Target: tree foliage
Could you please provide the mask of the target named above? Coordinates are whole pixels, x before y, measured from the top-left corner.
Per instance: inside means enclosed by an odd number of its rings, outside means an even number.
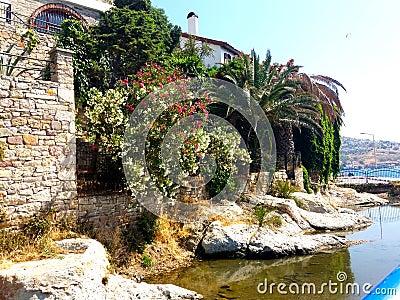
[[[227,80],[248,91],[251,96],[257,100],[265,112],[273,128],[277,147],[278,160],[287,156],[297,150],[301,151],[304,165],[318,181],[327,182],[331,176],[337,176],[339,170],[340,128],[343,111],[339,96],[339,88],[345,89],[341,83],[330,77],[321,75],[308,75],[304,73],[299,73],[300,66],[294,64],[294,60],[290,59],[286,64],[273,63],[271,55],[268,50],[265,60],[261,62],[259,57],[253,49],[251,56],[241,55],[214,71],[216,77]],[[293,128],[297,128],[296,139],[293,135]],[[235,115],[227,110],[227,115]]]
[[[85,98],[85,93],[93,86],[103,91],[113,87],[121,79],[138,72],[145,63],[158,60],[161,56],[172,53],[178,44],[181,33],[180,27],[170,24],[163,10],[152,7],[150,1],[136,0],[132,1],[117,1],[116,6],[102,14],[98,24],[85,31],[79,21],[65,20],[62,25],[62,31],[58,36],[58,45],[65,48],[75,51],[74,61],[76,84],[76,95],[81,99]]]
[[[99,47],[108,57],[110,68],[109,78],[110,86],[116,83],[119,79],[135,73],[147,62],[153,61],[158,57],[166,53],[172,53],[179,41],[181,31],[178,26],[174,26],[170,23],[162,10],[146,5],[147,1],[132,1],[138,3],[113,8],[103,14],[98,25],[95,29],[96,38],[99,42]]]
[[[339,166],[340,159],[339,155],[341,143],[340,130],[341,125],[338,121],[330,122],[329,118],[323,111],[320,106],[322,117],[320,122],[323,129],[323,134],[321,135],[316,134],[311,130],[305,128],[305,129],[296,132],[295,137],[295,141],[296,149],[302,153],[302,163],[307,170],[309,171],[311,179],[317,182],[325,183],[327,184],[332,177],[335,179],[340,172],[340,164]]]
[[[86,93],[92,87],[98,87],[100,88],[106,86],[104,75],[108,65],[104,56],[99,50],[98,41],[93,38],[93,34],[91,30],[85,31],[81,23],[75,20],[67,19],[61,25],[62,33],[57,34],[58,42],[58,46],[64,48],[74,51],[73,59],[74,67],[74,85],[76,100],[78,105],[86,99]]]
[[[235,58],[229,63],[222,66],[217,74],[218,77],[229,81],[248,91],[249,94],[260,104],[274,129],[278,156],[284,157],[294,152],[292,127],[303,128],[310,128],[317,132],[322,132],[319,122],[319,114],[315,97],[301,90],[301,83],[297,78],[297,76],[300,66],[294,64],[294,60],[290,60],[285,64],[272,63],[272,56],[268,50],[265,60],[261,62],[254,49],[251,56],[246,55],[242,55]]]

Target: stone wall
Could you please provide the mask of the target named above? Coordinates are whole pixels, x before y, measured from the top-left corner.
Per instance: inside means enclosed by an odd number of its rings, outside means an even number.
[[[79,220],[88,222],[93,229],[109,229],[114,228],[126,222],[134,219],[138,212],[139,208],[133,198],[125,192],[116,192],[112,193],[97,194],[85,195],[79,195],[77,199],[78,207],[77,215]]]
[[[100,16],[100,12],[101,11],[89,8],[85,5],[85,1],[81,1],[80,5],[78,1],[65,1],[61,0],[57,1],[45,0],[10,0],[8,1],[12,6],[12,11],[18,14],[26,16],[21,18],[24,22],[27,22],[29,17],[31,16],[34,11],[44,5],[51,3],[56,3],[66,5],[73,9],[77,12],[85,19],[88,24],[95,24]],[[103,3],[107,3],[107,1],[97,1]]]
[[[14,225],[35,214],[52,208],[64,215],[72,215],[89,222],[94,229],[115,227],[136,215],[136,208],[131,197],[124,192],[100,193],[93,189],[89,195],[85,193],[77,194],[76,165],[75,109],[73,83],[72,52],[60,49],[53,50],[56,44],[56,38],[52,35],[35,32],[40,41],[28,59],[24,59],[17,65],[24,67],[36,67],[42,63],[31,58],[46,60],[52,72],[50,81],[34,80],[40,73],[36,71],[22,73],[19,77],[14,77],[21,69],[17,69],[9,76],[0,75],[0,216],[4,210],[9,225]],[[26,28],[7,24],[0,20],[0,39],[1,51],[5,51],[14,44],[11,54],[21,54],[25,46],[21,38]],[[42,5],[51,1],[13,1],[22,7],[17,9],[22,12],[26,9],[34,10],[35,6]],[[92,148],[85,143],[81,143],[79,157],[81,161],[91,161]]]
[[[28,80],[21,78],[1,76],[0,81],[0,139],[4,154],[0,163],[0,192],[2,196],[2,205],[6,211],[7,219],[13,224],[40,211],[52,207],[58,210],[67,211],[71,209],[77,209],[78,203],[76,199],[76,178],[75,109],[73,83],[72,52],[60,49],[55,49],[49,54],[54,62],[51,67],[53,72],[51,81]]]
[[[40,71],[41,70],[45,70],[47,63],[46,61],[50,60],[50,50],[54,48],[56,44],[56,37],[52,35],[40,33],[35,33],[39,40],[38,44],[29,56],[22,59],[20,61],[17,65],[19,67],[23,67],[36,68],[40,70],[31,71],[25,71],[20,77],[32,80],[38,78],[41,73]],[[27,30],[27,28],[22,28],[17,26],[13,26],[4,23],[4,20],[0,20],[0,51],[6,52],[12,44],[14,46],[9,53],[13,55],[22,55],[25,45],[22,36]],[[11,76],[17,75],[23,69],[15,68]],[[13,63],[17,57],[3,56],[8,60],[10,57]],[[2,74],[5,74],[5,68],[2,68]]]

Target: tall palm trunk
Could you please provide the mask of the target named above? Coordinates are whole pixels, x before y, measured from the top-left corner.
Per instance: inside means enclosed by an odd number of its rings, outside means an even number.
[[[277,157],[277,167],[280,168],[287,169],[287,165],[289,161],[294,155],[294,151],[295,147],[294,143],[293,128],[291,124],[286,122],[282,122],[274,127],[274,131],[276,143]]]

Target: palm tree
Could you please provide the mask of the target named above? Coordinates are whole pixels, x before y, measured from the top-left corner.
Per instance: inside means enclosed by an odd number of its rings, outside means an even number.
[[[345,87],[338,81],[330,77],[322,75],[309,75],[305,73],[298,73],[297,76],[301,83],[302,90],[316,97],[321,105],[323,112],[327,115],[329,119],[332,124],[337,121],[341,124],[342,121],[341,118],[344,113],[344,111],[340,101],[339,94],[339,88],[340,88],[346,91]]]
[[[294,153],[293,126],[310,128],[321,133],[321,128],[319,124],[319,112],[317,108],[316,98],[305,91],[301,89],[301,82],[297,76],[298,71],[300,67],[293,64],[293,60],[290,60],[286,65],[272,64],[272,58],[269,50],[266,55],[266,58],[261,64],[257,55],[253,49],[251,56],[241,55],[229,65],[224,65],[222,71],[222,78],[227,80],[242,88],[258,101],[266,114],[274,130],[277,148],[277,154],[278,158],[284,158],[289,156]]]
[[[327,116],[332,124],[341,124],[342,120],[343,110],[339,97],[339,88],[345,89],[341,83],[327,76],[317,75],[308,75],[304,73],[299,73],[300,66],[294,65],[294,59],[289,60],[285,65],[273,64],[270,52],[267,52],[265,60],[260,63],[259,57],[253,49],[251,56],[241,55],[219,69],[219,78],[227,80],[242,88],[258,101],[266,114],[273,128],[276,142],[278,161],[284,161],[294,153],[293,127],[301,129],[307,128],[318,135],[324,135],[320,122],[323,114]],[[234,116],[234,112],[226,110],[228,118]]]

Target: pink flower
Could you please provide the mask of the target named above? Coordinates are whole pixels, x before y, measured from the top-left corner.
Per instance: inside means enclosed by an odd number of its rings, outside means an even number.
[[[140,85],[139,86],[142,88],[144,88],[144,83],[142,82],[138,84]]]
[[[92,145],[91,148],[94,152],[97,148],[97,146],[96,145]]]
[[[127,79],[121,79],[120,82],[121,84],[127,86],[129,82],[129,80]]]
[[[130,104],[126,104],[126,108],[130,110],[130,111],[134,111],[134,107]]]

